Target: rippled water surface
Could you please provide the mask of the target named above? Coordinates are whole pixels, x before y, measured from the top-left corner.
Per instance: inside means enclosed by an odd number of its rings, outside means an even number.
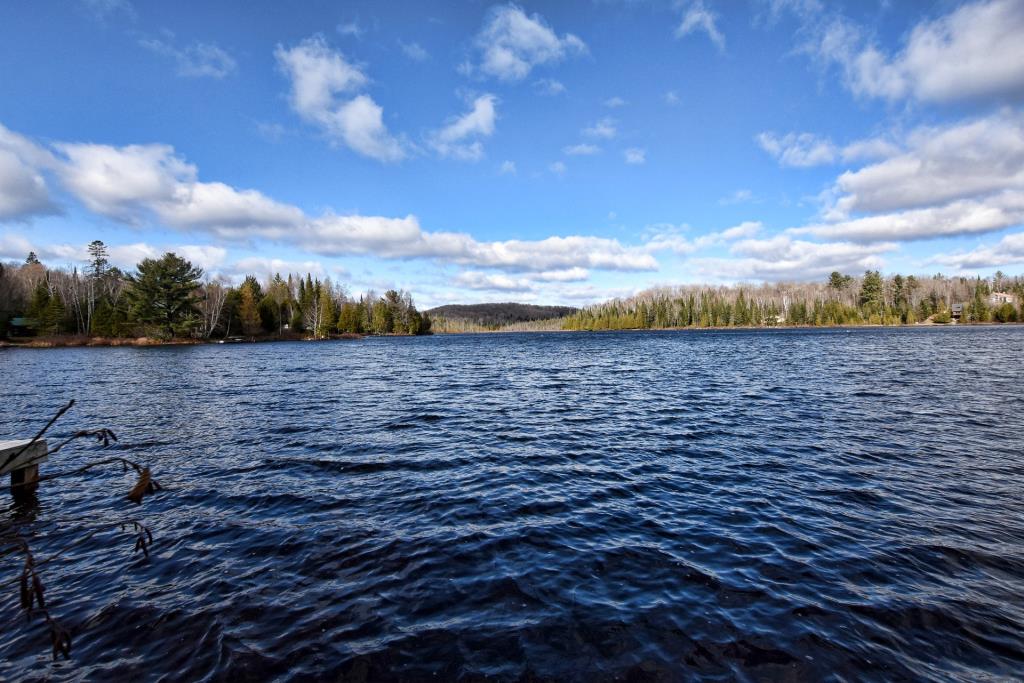
[[[27,437],[64,401],[79,400],[52,436],[105,425],[121,437],[115,454],[149,463],[167,490],[137,508],[122,499],[132,480],[115,467],[67,482],[43,482],[35,509],[9,506],[2,514],[23,521],[39,558],[65,546],[100,516],[137,517],[156,535],[151,559],[131,555],[132,537],[100,532],[39,569],[53,613],[72,628],[73,660],[52,663],[46,630],[17,616],[16,582],[0,587],[2,678],[309,680],[542,679],[573,680],[1015,680],[1024,670],[1024,327],[1001,328],[494,335],[134,349],[0,350],[0,438]],[[97,454],[81,447],[44,465],[44,473],[73,466]],[[5,576],[16,580],[20,558],[3,556]]]

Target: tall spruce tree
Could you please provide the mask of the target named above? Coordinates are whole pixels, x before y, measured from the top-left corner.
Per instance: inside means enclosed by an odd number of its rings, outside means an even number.
[[[157,326],[161,334],[170,337],[186,332],[190,320],[194,320],[197,287],[203,270],[193,267],[190,262],[172,253],[167,253],[159,259],[144,259],[137,267],[137,273],[128,277],[129,286],[127,296],[134,318],[141,323]]]

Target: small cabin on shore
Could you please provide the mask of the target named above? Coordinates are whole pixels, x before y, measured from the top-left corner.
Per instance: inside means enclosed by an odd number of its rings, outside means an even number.
[[[962,320],[964,312],[964,304],[960,303],[956,303],[951,305],[951,317],[954,321],[958,321]]]
[[[35,332],[34,327],[34,321],[25,317],[14,317],[7,322],[7,335],[11,337],[26,337],[33,336]]]

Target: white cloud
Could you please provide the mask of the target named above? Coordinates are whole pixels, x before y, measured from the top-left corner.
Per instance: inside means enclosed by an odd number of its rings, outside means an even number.
[[[838,155],[838,151],[833,143],[829,140],[810,133],[790,133],[781,137],[771,132],[763,132],[756,136],[756,141],[764,150],[777,159],[782,166],[799,167],[807,167],[833,163]]]
[[[499,174],[504,175],[515,175],[517,171],[516,163],[510,160],[506,160],[502,162],[499,168]]]
[[[681,103],[681,99],[676,91],[669,90],[664,95],[664,99],[665,103],[672,107]]]
[[[217,45],[210,43],[195,42],[182,48],[177,47],[171,43],[152,38],[148,38],[138,41],[141,46],[157,54],[172,58],[177,66],[177,74],[186,77],[206,77],[221,79],[233,73],[237,68],[237,63],[231,55]]]
[[[762,230],[763,226],[760,221],[746,221],[735,226],[719,231],[710,232],[692,239],[687,238],[684,233],[689,229],[685,226],[675,226],[668,224],[662,224],[650,226],[644,248],[651,253],[662,251],[669,251],[684,255],[693,253],[701,249],[724,244],[735,240],[752,238]]]
[[[198,181],[196,168],[175,155],[173,148],[165,145],[131,145],[124,147],[82,143],[62,143],[54,146],[65,156],[55,171],[65,188],[73,194],[91,211],[133,224],[139,224],[153,216],[172,227],[209,229],[226,234],[255,228],[298,226],[304,217],[299,209],[276,202],[253,190],[238,190],[220,182],[205,183]]]
[[[811,234],[828,239],[839,239],[867,242],[887,240],[917,240],[996,231],[1024,223],[1024,191],[1007,191],[982,199],[962,199],[938,206],[887,213],[807,226],[789,230],[794,234]]]
[[[209,245],[183,245],[176,248],[175,252],[195,265],[203,269],[204,271],[209,272],[220,266],[226,260],[227,252],[226,248]]]
[[[347,100],[337,99],[337,95],[357,92],[368,83],[368,79],[361,69],[349,63],[340,52],[331,49],[320,35],[303,40],[298,46],[286,49],[279,44],[275,51],[275,58],[292,83],[291,106],[301,117],[317,125],[334,141],[343,143],[360,154],[382,161],[396,161],[405,157],[406,153],[401,143],[389,133],[383,121],[383,110],[369,95],[361,94]]]
[[[54,160],[50,152],[0,124],[0,220],[19,220],[34,215],[58,213],[58,209],[51,199],[46,181],[40,170],[54,167]]]
[[[41,174],[9,150],[0,148],[0,220],[21,219],[29,216],[54,212],[55,208],[51,201],[46,183]]]
[[[508,81],[516,81],[524,79],[534,67],[560,61],[569,56],[586,52],[586,47],[582,40],[571,34],[557,35],[537,13],[529,17],[520,7],[511,4],[493,8],[485,25],[476,39],[476,45],[480,52],[480,62],[476,69],[485,75]]]
[[[574,282],[587,280],[589,276],[589,271],[584,268],[574,267],[569,269],[546,271],[532,274],[531,277],[539,281],[546,282]]]
[[[31,251],[35,250],[32,244],[28,240],[21,236],[7,233],[0,233],[0,260],[12,260],[23,261]]]
[[[479,138],[492,136],[495,127],[497,98],[493,95],[485,94],[476,98],[470,111],[449,121],[444,127],[431,134],[429,144],[441,157],[451,157],[464,160],[477,161],[483,157],[483,147]]]
[[[924,127],[911,132],[906,142],[906,152],[858,170],[842,174],[836,182],[837,208],[843,211],[887,211],[932,205],[946,201],[983,195],[1008,190],[1024,191],[1024,115],[1005,111],[987,117],[945,127]]]
[[[421,62],[428,60],[430,57],[429,53],[419,44],[416,42],[404,43],[406,42],[398,41],[402,51],[406,56],[414,61]]]
[[[608,99],[603,102],[604,106],[610,108],[618,108],[626,105],[627,103],[623,98],[616,96]]]
[[[594,155],[602,152],[601,148],[592,144],[583,143],[574,145],[563,147],[563,153],[572,156],[581,156]]]
[[[538,92],[545,95],[553,96],[561,94],[566,91],[566,86],[561,82],[553,79],[546,78],[536,80],[533,85]]]
[[[466,271],[457,275],[455,279],[456,284],[469,289],[512,292],[521,292],[532,291],[534,287],[532,282],[525,278],[516,278],[503,274],[489,274],[477,271]]]
[[[284,277],[291,273],[311,274],[315,276],[325,276],[327,272],[321,261],[311,260],[305,260],[301,261],[259,257],[247,257],[237,261],[228,268],[226,274],[232,275],[234,279],[239,280],[248,275],[254,275],[258,278],[269,277],[280,274]]]
[[[347,37],[361,38],[361,36],[365,33],[365,29],[355,20],[352,21],[340,23],[336,26],[336,30],[339,35]]]
[[[197,168],[183,159],[168,145],[132,145],[121,147],[88,143],[55,143],[56,155],[35,151],[36,161],[53,164],[53,173],[67,191],[79,199],[88,210],[133,225],[153,220],[181,230],[211,234],[222,239],[245,243],[264,240],[285,244],[319,255],[369,254],[382,258],[427,258],[469,266],[524,272],[571,271],[582,269],[635,271],[657,269],[657,262],[643,246],[625,246],[616,239],[577,235],[536,240],[479,241],[465,233],[424,231],[415,216],[395,217],[326,214],[312,219],[297,207],[272,200],[257,191],[234,188],[224,183],[199,181]],[[208,260],[218,257],[218,251],[193,251]],[[15,141],[32,152],[34,146],[22,138]],[[550,277],[567,277],[564,272]]]
[[[1024,264],[1024,233],[1015,233],[1003,237],[997,244],[980,246],[968,252],[962,252],[946,255],[939,255],[932,258],[930,262],[954,268],[961,271],[971,269],[979,269],[1011,265]]]
[[[100,22],[104,22],[117,14],[121,14],[130,19],[135,18],[136,14],[133,5],[127,0],[81,0],[82,6],[89,12]]]
[[[716,14],[708,9],[702,0],[693,0],[686,9],[682,21],[676,30],[676,37],[683,37],[697,31],[703,31],[719,50],[723,51],[725,47],[725,38],[718,28],[716,23],[718,18]]]
[[[561,161],[555,161],[549,165],[549,170],[553,173],[560,176],[565,174],[567,170],[567,167],[565,163]]]
[[[842,174],[824,195],[823,222],[789,230],[790,234],[812,234],[822,238],[863,242],[891,240],[914,240],[989,232],[1024,224],[1024,114],[1005,109],[986,117],[939,127],[922,127],[911,131],[899,145],[900,151],[879,162]]]
[[[690,259],[689,263],[703,277],[715,280],[820,280],[836,269],[841,272],[857,272],[873,268],[879,268],[884,264],[880,255],[897,250],[897,245],[890,243],[877,244],[829,243],[824,244],[794,240],[784,234],[761,240],[749,239],[738,242],[731,249],[734,258],[712,258]]]
[[[617,134],[616,120],[608,116],[597,121],[591,126],[586,127],[581,131],[583,135],[590,137],[604,139],[613,139]]]
[[[640,165],[646,163],[646,150],[634,147],[632,148],[627,148],[624,152],[624,157],[625,163],[633,165]]]
[[[752,191],[748,189],[738,189],[728,196],[720,199],[718,203],[723,206],[744,203],[753,201],[754,197]]]
[[[963,5],[938,19],[923,21],[914,27],[900,52],[891,56],[867,41],[861,28],[844,19],[836,19],[814,32],[815,37],[805,48],[826,62],[838,64],[843,71],[847,86],[857,95],[890,99],[912,98],[939,102],[965,99],[1019,97],[1024,91],[1024,6],[1019,0],[984,0]]]
[[[479,271],[464,271],[456,276],[455,281],[458,285],[475,290],[519,292],[532,292],[537,290],[539,285],[546,283],[564,283],[585,281],[589,276],[589,271],[583,268],[576,267],[569,269],[526,273],[517,277],[499,273],[487,273]]]

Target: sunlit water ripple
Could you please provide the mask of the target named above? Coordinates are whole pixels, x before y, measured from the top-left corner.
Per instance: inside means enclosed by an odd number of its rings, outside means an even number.
[[[29,539],[40,557],[70,542],[99,510],[144,520],[157,538],[150,561],[131,555],[131,537],[101,533],[41,569],[52,611],[73,629],[73,660],[52,663],[45,629],[18,616],[15,583],[0,589],[0,616],[5,623],[0,676],[6,679],[405,680],[441,679],[674,680],[1011,680],[1024,671],[1024,404],[1021,391],[1024,327],[1009,328],[490,335],[192,347],[0,351],[2,438],[30,435],[66,399],[79,401],[53,435],[104,425],[119,433],[116,454],[149,463],[168,490],[135,509],[121,497],[132,481],[116,468],[70,483],[44,482]],[[97,455],[81,447],[43,466],[50,473]],[[15,579],[21,559],[6,555],[3,575]]]

